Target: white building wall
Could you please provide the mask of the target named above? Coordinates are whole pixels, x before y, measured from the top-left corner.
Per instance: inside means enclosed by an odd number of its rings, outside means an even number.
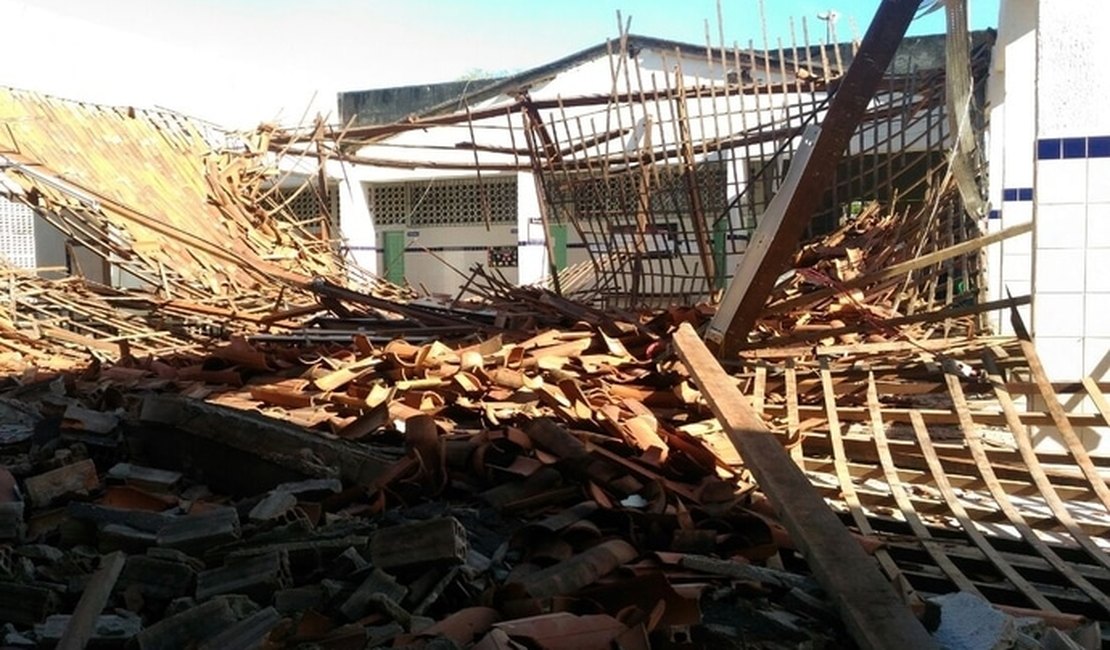
[[[1066,3],[1042,1],[1038,34],[1036,203],[1037,215],[1034,274],[1036,289],[1033,324],[1050,376],[1064,378],[1092,375],[1098,380],[1109,374],[1110,322],[1105,306],[1110,294],[1110,244],[1103,235],[1110,217],[1110,121],[1104,81],[1090,74],[1092,64],[1110,58],[1110,41],[1103,32],[1107,12],[1106,3],[1098,0],[1071,0]]]
[[[1036,33],[1038,0],[1003,0],[988,92],[990,133],[989,196],[992,208],[988,220],[988,231],[993,232],[1033,221],[1034,151],[1036,136],[1036,101],[1034,80],[1037,73]],[[1008,292],[1014,296],[1030,295],[1032,291],[1033,233],[1028,233],[994,245],[988,251],[990,300],[1005,298]],[[1012,334],[1008,310],[993,314],[993,324],[1000,333]],[[1030,306],[1023,306],[1018,309],[1027,325],[1031,317]]]
[[[1033,233],[1009,240],[989,250],[991,298],[1029,293],[1034,301],[1025,318],[1051,381],[1070,382],[1089,375],[1097,380],[1110,380],[1110,318],[1105,306],[1110,298],[1110,117],[1104,80],[1091,72],[1110,56],[1110,39],[1100,32],[1108,12],[1104,0],[1002,0],[998,41],[989,94],[991,104],[990,163],[991,231],[1033,221]],[[1101,428],[1078,431],[1086,448],[1102,453],[1110,452],[1110,431]],[[1034,436],[1040,448],[1060,448],[1059,435],[1050,427],[1035,428]],[[1065,410],[1078,413],[1096,412],[1089,400],[1074,395],[1063,397]],[[1005,313],[995,320],[1004,334],[1010,331]],[[1030,406],[1039,410],[1045,406],[1034,398]]]
[[[540,199],[533,174],[520,171],[517,176],[517,186],[518,208],[517,226],[519,253],[519,283],[524,284],[533,284],[542,281],[548,274],[549,265],[545,232],[540,211]]]
[[[358,157],[379,162],[379,166],[359,165],[344,174],[362,184],[362,191],[343,197],[342,229],[354,258],[364,267],[384,272],[380,259],[383,227],[377,226],[365,196],[366,183],[419,180],[467,174],[462,169],[478,161],[489,170],[528,162],[510,151],[526,147],[523,118],[499,115],[478,120],[473,127],[466,123],[410,130],[359,148]],[[643,48],[631,58],[619,59],[603,55],[556,72],[527,89],[531,98],[538,101],[594,95],[604,97],[612,92],[633,94],[677,87],[676,74],[681,71],[683,84],[688,90],[722,82],[736,61],[708,63],[703,55],[678,57],[674,52]],[[583,145],[578,155],[607,155],[622,149],[630,154],[648,145],[657,149],[675,146],[678,134],[674,126],[677,109],[673,100],[630,102],[608,111],[604,105],[569,106],[540,110],[542,123],[559,146]],[[690,136],[695,140],[721,138],[761,128],[771,130],[801,123],[797,104],[813,105],[822,98],[820,94],[789,92],[777,94],[690,96],[686,106]],[[465,280],[456,273],[435,271],[444,265],[421,251],[421,246],[441,246],[441,240],[476,249],[449,256],[462,270],[486,258],[481,246],[504,246],[505,233],[448,226],[422,229],[411,238],[404,269],[411,283],[424,282],[432,291],[451,292]],[[549,268],[536,188],[529,172],[517,172],[518,210],[511,239],[517,246],[518,266],[505,274],[524,283],[538,282],[548,274]],[[782,142],[770,141],[732,150],[724,156],[744,159],[728,166],[728,200],[733,199],[746,179],[746,159],[757,160],[774,156]],[[931,120],[920,119],[904,130],[908,150],[920,150],[941,137],[943,121],[938,110]],[[572,227],[567,234],[567,264],[572,265],[589,260],[589,250]],[[885,129],[901,126],[894,124],[869,130],[851,141],[850,151],[870,150],[874,138],[887,136]],[[679,266],[701,266],[693,241],[681,242]],[[730,242],[723,266],[730,275],[738,263],[744,242]],[[516,98],[504,95],[470,105],[472,111],[511,105]],[[777,76],[759,67],[749,73],[755,81],[790,81]],[[586,146],[596,135],[624,130],[629,132]],[[671,292],[667,284],[640,288],[646,292]],[[485,146],[476,151],[458,144],[476,139]],[[739,224],[739,210],[732,211],[733,231]],[[1029,143],[1034,139],[1030,124]],[[934,132],[925,133],[929,123]]]
[[[377,239],[368,203],[368,195],[357,166],[343,165],[337,190],[339,194],[340,231],[350,260],[363,269],[375,274],[379,273],[377,249]]]

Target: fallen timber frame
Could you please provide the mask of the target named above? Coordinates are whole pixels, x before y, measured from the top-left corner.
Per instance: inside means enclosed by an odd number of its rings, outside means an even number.
[[[938,388],[932,376],[904,376],[899,383],[881,379],[879,367],[890,363],[889,354],[877,349],[846,364],[833,355],[752,361],[739,386],[747,393],[766,396],[755,401],[757,412],[801,454],[805,474],[846,525],[863,531],[860,516],[894,562],[896,572],[919,597],[959,590],[980,594],[1003,611],[1026,610],[1055,626],[1063,615],[1104,622],[1110,619],[1110,546],[1105,541],[1110,525],[1110,506],[1105,498],[1110,477],[1106,459],[1087,452],[1088,427],[1107,427],[1106,412],[1072,413],[1063,406],[1085,400],[1105,405],[1104,386],[1088,378],[1073,382],[1049,383],[1019,321],[1017,338],[975,348],[937,350],[935,360],[944,367],[943,382]],[[1058,452],[1035,449],[1046,428],[1061,432]],[[1038,411],[1029,411],[1015,400],[1038,398]],[[785,402],[766,399],[783,394]],[[818,365],[834,363],[831,372]]]
[[[885,0],[879,7],[856,56],[831,101],[821,129],[813,137],[808,151],[804,149],[783,186],[762,217],[752,241],[722,301],[720,310],[710,326],[708,339],[721,356],[729,356],[754,325],[780,273],[789,265],[791,256],[833,176],[839,159],[858,125],[915,13],[919,3],[904,0]]]
[[[920,623],[818,494],[775,436],[771,433],[689,324],[683,324],[674,336],[675,348],[709,405],[763,490],[775,505],[777,513],[804,554],[815,575],[834,601],[854,639],[864,648],[933,648],[937,646]]]

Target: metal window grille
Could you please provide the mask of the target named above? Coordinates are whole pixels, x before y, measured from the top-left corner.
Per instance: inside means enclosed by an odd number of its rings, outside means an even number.
[[[515,224],[517,216],[517,186],[515,176],[495,176],[486,178],[446,179],[375,184],[368,187],[368,198],[377,226],[400,225],[416,227],[481,225],[486,224],[486,209],[491,224]]]
[[[14,202],[0,196],[0,261],[21,268],[36,268],[34,229],[34,213],[32,209],[20,203]]]

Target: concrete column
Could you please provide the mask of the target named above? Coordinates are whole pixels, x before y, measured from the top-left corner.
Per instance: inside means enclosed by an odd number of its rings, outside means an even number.
[[[540,214],[540,198],[533,175],[527,172],[517,172],[517,198],[518,204],[517,221],[518,261],[518,283],[522,285],[533,284],[541,281],[548,276],[549,265],[546,247],[546,236]]]
[[[990,178],[989,193],[991,208],[988,220],[988,231],[995,231],[1033,221],[1034,151],[1036,135],[1036,103],[1035,82],[1037,65],[1036,44],[1037,0],[1002,0],[999,31],[994,52],[988,95],[991,109],[988,151],[990,155]],[[1033,234],[1025,234],[988,248],[988,278],[991,299],[1004,298],[1007,290],[1014,296],[1028,295],[1032,292]],[[1002,333],[1012,333],[1008,312],[993,314],[996,329]],[[1031,315],[1029,306],[1018,309],[1028,325]]]
[[[376,236],[372,211],[369,204],[367,186],[357,177],[355,168],[347,166],[346,173],[337,174],[339,181],[338,185],[340,212],[340,230],[345,241],[350,259],[364,269],[374,273],[379,273]]]

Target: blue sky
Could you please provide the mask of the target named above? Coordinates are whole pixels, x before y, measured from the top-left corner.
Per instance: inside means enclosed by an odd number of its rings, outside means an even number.
[[[452,80],[476,71],[514,71],[544,64],[616,36],[618,9],[636,34],[704,44],[707,20],[713,45],[718,45],[717,0],[317,0],[0,0],[0,16],[5,16],[5,50],[22,54],[0,68],[0,84],[97,102],[165,106],[234,126],[251,126],[263,120],[296,122],[304,112],[333,110],[336,91]],[[842,41],[863,35],[879,0],[763,0],[765,20],[761,20],[760,0],[720,0],[726,45],[762,45],[764,23],[773,48],[777,36],[790,43],[790,18],[794,18],[797,38],[801,39],[801,17],[806,17],[812,42],[825,37],[825,25],[816,15],[831,10],[837,12],[836,37]],[[971,0],[971,26],[976,29],[997,26],[998,0]],[[943,10],[914,22],[910,34],[940,33],[944,28]]]

